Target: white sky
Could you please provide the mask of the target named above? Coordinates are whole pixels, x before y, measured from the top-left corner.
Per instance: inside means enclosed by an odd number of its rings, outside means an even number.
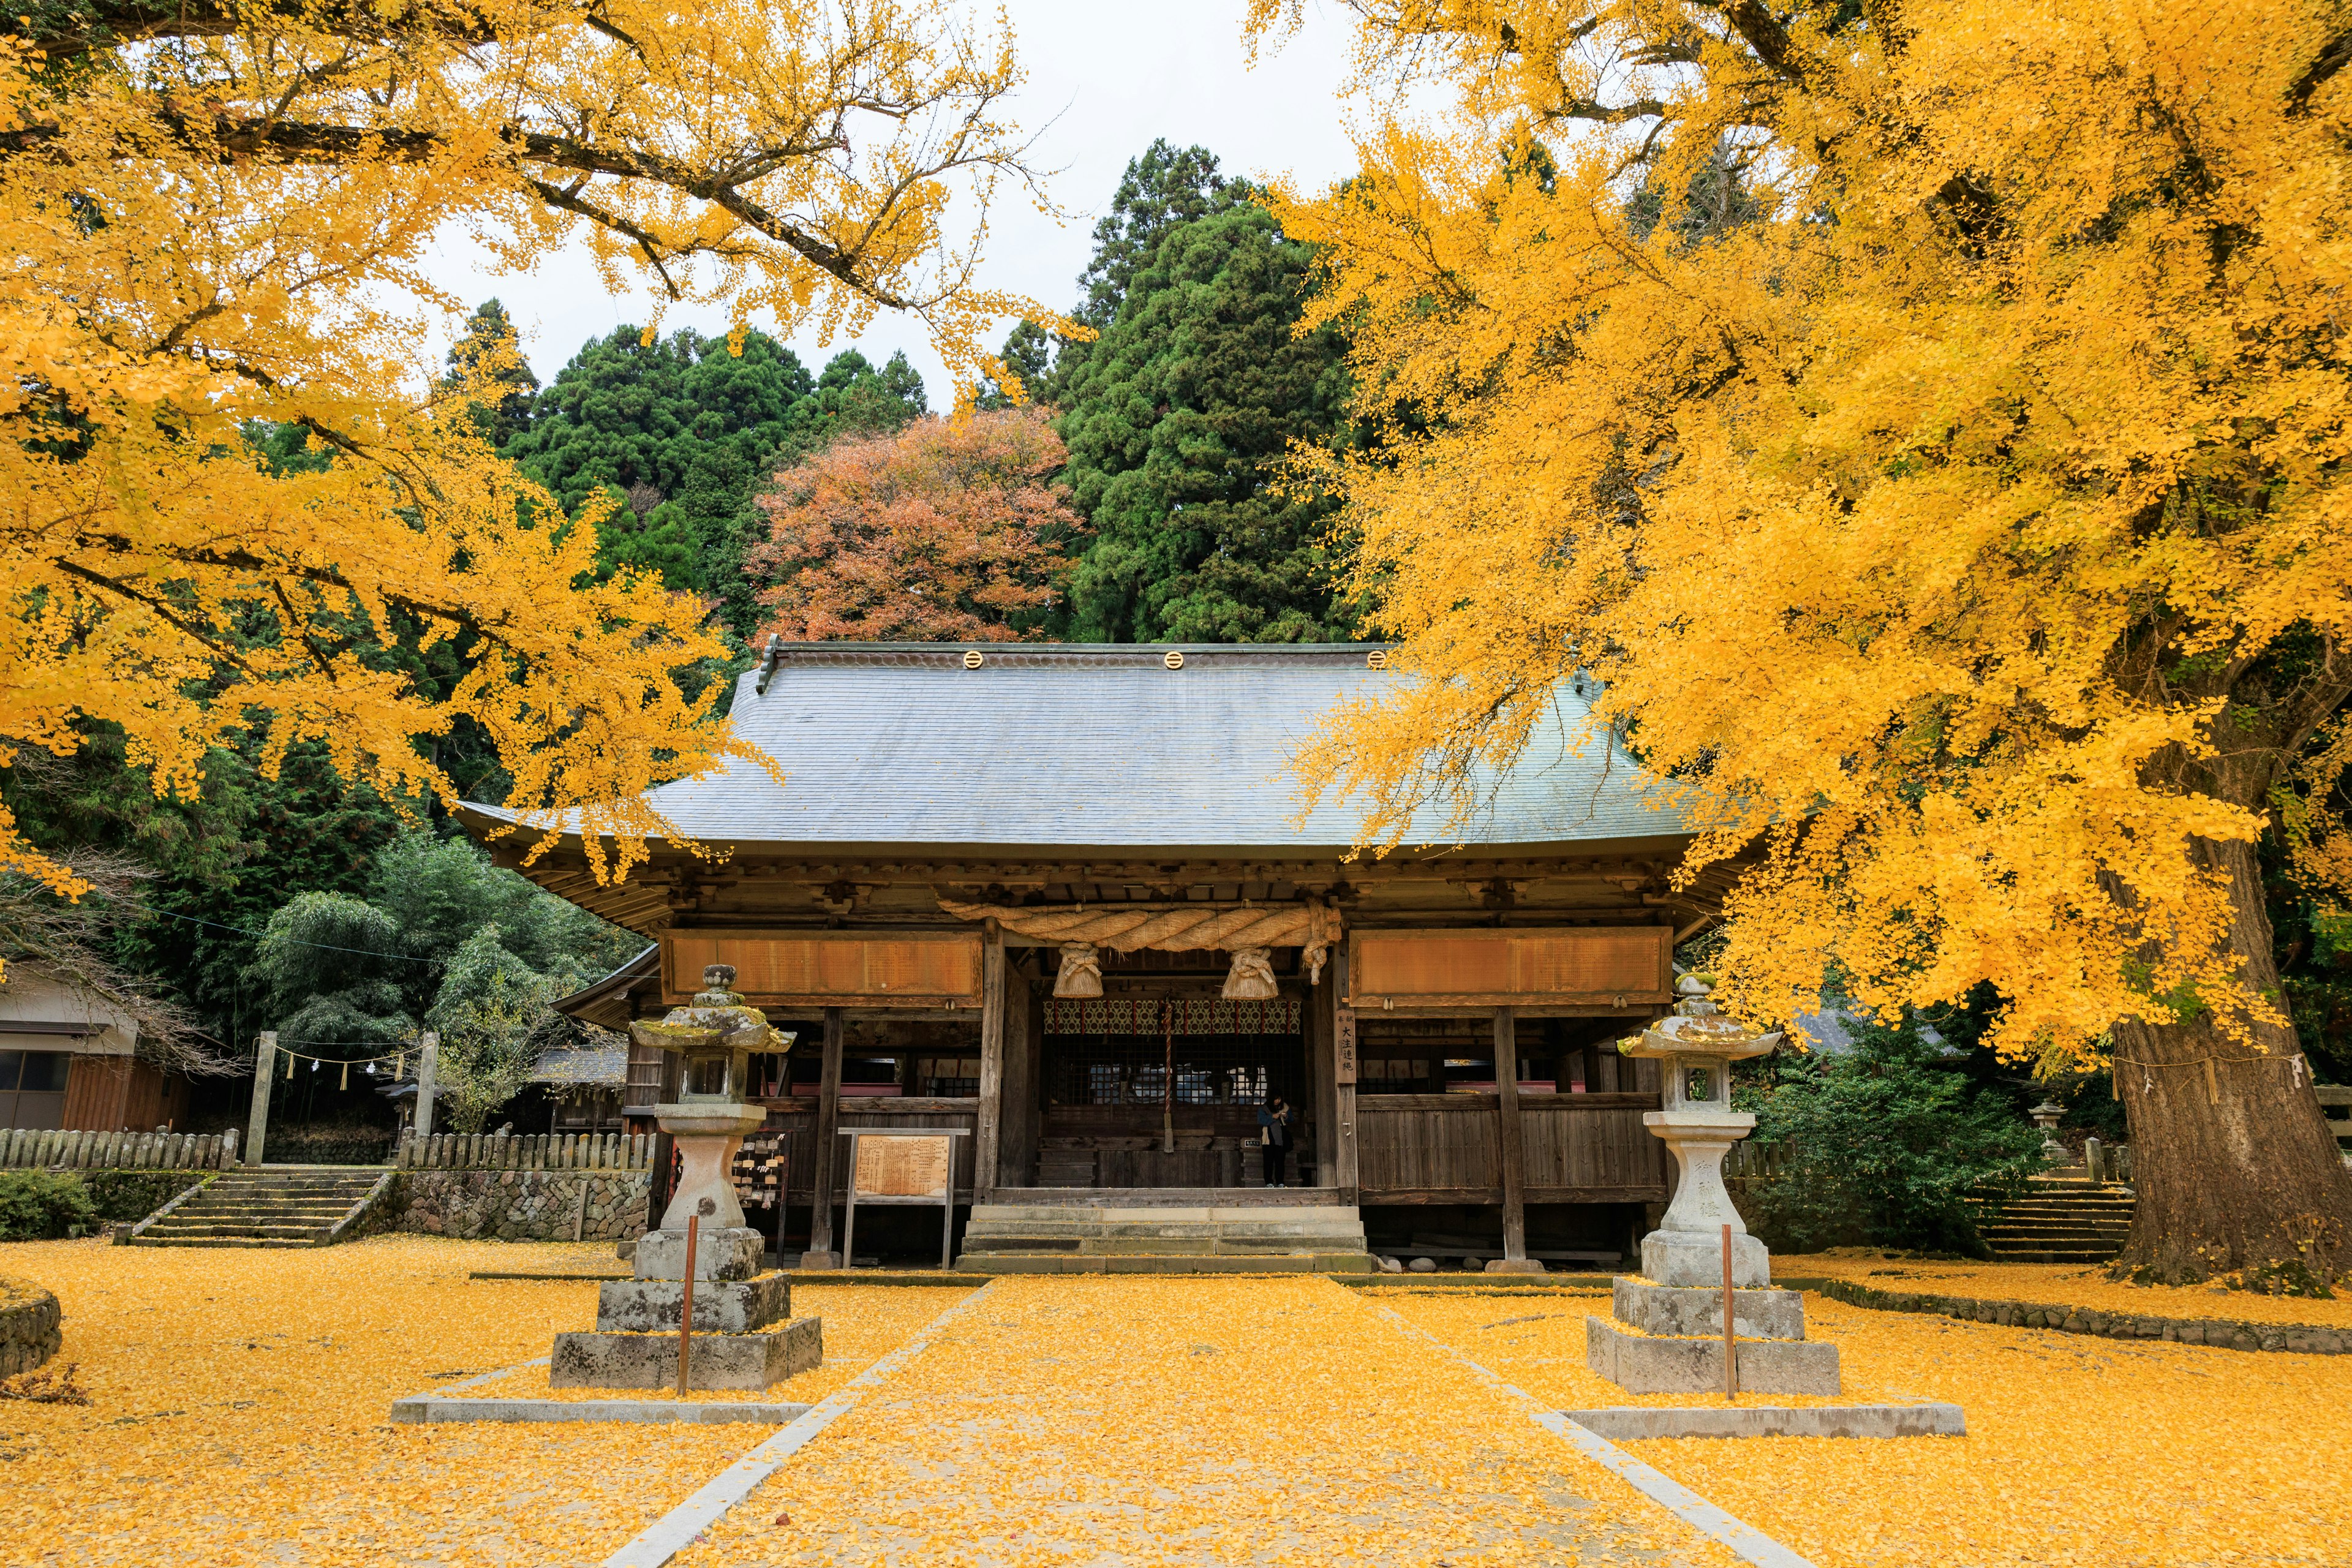
[[[1308,0],[1307,26],[1250,68],[1244,51],[1241,0],[1004,0],[1028,81],[1012,101],[1011,117],[1038,138],[1034,166],[1053,171],[1046,194],[1073,216],[1062,223],[1038,214],[1024,192],[1001,192],[978,281],[1066,309],[1076,302],[1076,279],[1090,256],[1090,232],[1128,163],[1157,138],[1209,148],[1228,173],[1261,178],[1287,174],[1310,189],[1348,173],[1355,163],[1338,100],[1352,28],[1347,13]],[[472,304],[495,294],[521,326],[524,353],[544,384],[589,340],[648,318],[650,297],[606,293],[583,247],[542,261],[531,273],[502,272],[461,236],[441,242],[428,268],[433,280]],[[934,409],[944,409],[951,389],[919,321],[883,313],[854,344],[877,364],[902,348],[924,375]],[[728,324],[722,310],[675,307],[664,317],[664,331],[688,325],[717,332]],[[793,336],[792,345],[813,373],[848,342],[820,349],[813,332]]]

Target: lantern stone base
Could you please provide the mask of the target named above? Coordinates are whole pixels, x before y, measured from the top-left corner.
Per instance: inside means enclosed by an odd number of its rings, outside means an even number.
[[[1677,1288],[1721,1288],[1723,1281],[1722,1243],[1719,1226],[1711,1222],[1706,1229],[1696,1232],[1662,1229],[1652,1231],[1641,1240],[1642,1278],[1654,1284]],[[1754,1237],[1738,1231],[1733,1235],[1732,1281],[1736,1288],[1763,1288],[1770,1286],[1769,1253],[1764,1244]]]
[[[1587,1317],[1588,1365],[1593,1372],[1633,1394],[1719,1394],[1725,1386],[1722,1339],[1661,1337],[1629,1332],[1609,1319]],[[1816,1342],[1741,1339],[1738,1342],[1737,1384],[1739,1393],[1833,1395],[1841,1392],[1839,1353],[1835,1345]]]
[[[1711,1289],[1663,1287],[1643,1279],[1618,1276],[1612,1285],[1612,1313],[1617,1321],[1649,1334],[1674,1337],[1721,1335],[1723,1294],[1719,1285]],[[1775,1289],[1734,1289],[1733,1300],[1734,1331],[1739,1339],[1801,1341],[1806,1337],[1801,1293]]]
[[[695,1278],[698,1280],[747,1280],[761,1273],[766,1240],[761,1232],[750,1228],[712,1226],[699,1229],[694,1259]],[[640,1238],[631,1259],[634,1275],[640,1280],[683,1280],[686,1273],[686,1234],[681,1230],[652,1230]]]
[[[790,1317],[791,1287],[789,1276],[774,1272],[746,1281],[698,1281],[694,1292],[694,1331],[698,1333],[740,1334],[757,1332]],[[600,1286],[597,1326],[601,1331],[629,1332],[676,1331],[683,1310],[684,1281],[652,1279],[604,1282]]]
[[[815,1369],[823,1361],[821,1319],[796,1319],[770,1332],[694,1334],[689,1360],[688,1388],[698,1390],[761,1390],[801,1372]],[[677,1333],[564,1332],[556,1336],[549,1373],[551,1386],[652,1389],[676,1386],[679,1346]]]

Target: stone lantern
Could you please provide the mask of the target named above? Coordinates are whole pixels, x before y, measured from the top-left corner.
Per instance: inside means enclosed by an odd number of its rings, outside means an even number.
[[[601,1285],[597,1331],[558,1334],[550,1375],[554,1386],[653,1387],[678,1378],[679,1334],[692,1302],[691,1387],[758,1390],[822,1361],[821,1322],[816,1318],[790,1319],[790,1285],[784,1275],[762,1273],[764,1237],[747,1226],[732,1184],[731,1163],[744,1138],[765,1121],[765,1108],[746,1101],[751,1055],[787,1048],[789,1043],[731,988],[736,972],[727,965],[706,968],[703,991],[658,1022],[639,1019],[630,1026],[634,1041],[682,1057],[677,1100],[652,1107],[658,1126],[675,1139],[684,1170],[658,1227],[640,1237],[634,1254],[634,1279]],[[688,1225],[690,1216],[698,1221],[688,1290]]]
[[[2070,1152],[2057,1136],[2057,1131],[2065,1114],[2065,1108],[2048,1099],[2027,1112],[2043,1136],[2041,1152],[2046,1164],[2066,1164]]]
[[[1754,1129],[1755,1116],[1731,1109],[1730,1063],[1767,1054],[1780,1044],[1781,1034],[1762,1032],[1718,1014],[1705,980],[1689,974],[1678,981],[1675,1014],[1653,1024],[1642,1036],[1621,1042],[1621,1054],[1660,1060],[1664,1109],[1643,1117],[1648,1129],[1665,1142],[1678,1167],[1678,1187],[1659,1227],[1642,1243],[1643,1277],[1658,1285],[1720,1288],[1722,1226],[1732,1226],[1734,1284],[1760,1287],[1769,1283],[1768,1254],[1762,1244],[1749,1236],[1723,1184],[1721,1163],[1735,1143]]]
[[[641,1239],[636,1258],[666,1266],[669,1251],[677,1251],[678,1272],[639,1276],[682,1279],[686,1217],[699,1215],[697,1278],[737,1279],[757,1272],[765,1241],[747,1226],[730,1178],[732,1163],[744,1137],[764,1123],[765,1109],[746,1100],[751,1054],[779,1049],[784,1043],[760,1012],[731,989],[736,972],[729,965],[711,965],[703,973],[705,989],[660,1021],[638,1020],[630,1026],[635,1043],[677,1054],[682,1058],[677,1100],[652,1107],[657,1125],[675,1139],[684,1170],[658,1228]],[[739,1255],[748,1260],[741,1273],[730,1272]]]
[[[1664,1108],[1643,1117],[1650,1131],[1665,1142],[1678,1167],[1678,1186],[1658,1228],[1641,1240],[1641,1276],[1613,1280],[1612,1319],[1588,1318],[1588,1361],[1591,1368],[1634,1394],[1721,1391],[1726,1385],[1723,1331],[1726,1227],[1729,1234],[1729,1268],[1739,1388],[1754,1393],[1835,1394],[1840,1391],[1839,1355],[1834,1345],[1805,1341],[1801,1294],[1771,1288],[1768,1249],[1746,1227],[1724,1184],[1721,1163],[1734,1144],[1754,1129],[1755,1118],[1730,1106],[1730,1063],[1770,1052],[1782,1038],[1720,1015],[1706,978],[1687,974],[1678,982],[1675,1012],[1619,1045],[1621,1054],[1660,1061]]]

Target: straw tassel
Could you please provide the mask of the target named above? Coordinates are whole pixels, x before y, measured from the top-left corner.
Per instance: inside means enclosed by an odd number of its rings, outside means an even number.
[[[2217,1078],[2213,1058],[2209,1056],[2203,1061],[2209,1091],[2209,1103],[2218,1106],[2218,1091]]]

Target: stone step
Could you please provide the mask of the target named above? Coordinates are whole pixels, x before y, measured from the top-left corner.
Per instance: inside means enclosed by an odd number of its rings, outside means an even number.
[[[323,1240],[331,1231],[331,1224],[279,1224],[261,1223],[220,1225],[203,1223],[182,1225],[167,1220],[152,1226],[145,1234],[147,1237],[248,1237]]]
[[[2119,1253],[2120,1247],[2102,1249],[2070,1249],[2014,1251],[1994,1248],[1995,1261],[2045,1264],[2096,1263],[2112,1261]]]
[[[1125,1204],[972,1204],[972,1225],[1363,1225],[1355,1209],[1338,1206],[1276,1206],[1273,1204],[1166,1204],[1162,1206],[1129,1206]]]
[[[1244,1237],[1323,1239],[1360,1243],[1365,1234],[1361,1223],[1304,1225],[1270,1225],[1192,1222],[1164,1224],[1118,1222],[1095,1224],[1034,1222],[982,1222],[967,1225],[967,1236],[1055,1237],[1079,1236],[1133,1237]]]
[[[1367,1274],[1378,1268],[1368,1254],[1360,1251],[1281,1255],[1239,1256],[1160,1253],[1157,1254],[967,1253],[959,1259],[959,1270],[992,1274]]]
[[[173,1247],[252,1249],[309,1247],[321,1245],[319,1241],[260,1237],[159,1237],[151,1233],[131,1240],[131,1245],[136,1247]]]

